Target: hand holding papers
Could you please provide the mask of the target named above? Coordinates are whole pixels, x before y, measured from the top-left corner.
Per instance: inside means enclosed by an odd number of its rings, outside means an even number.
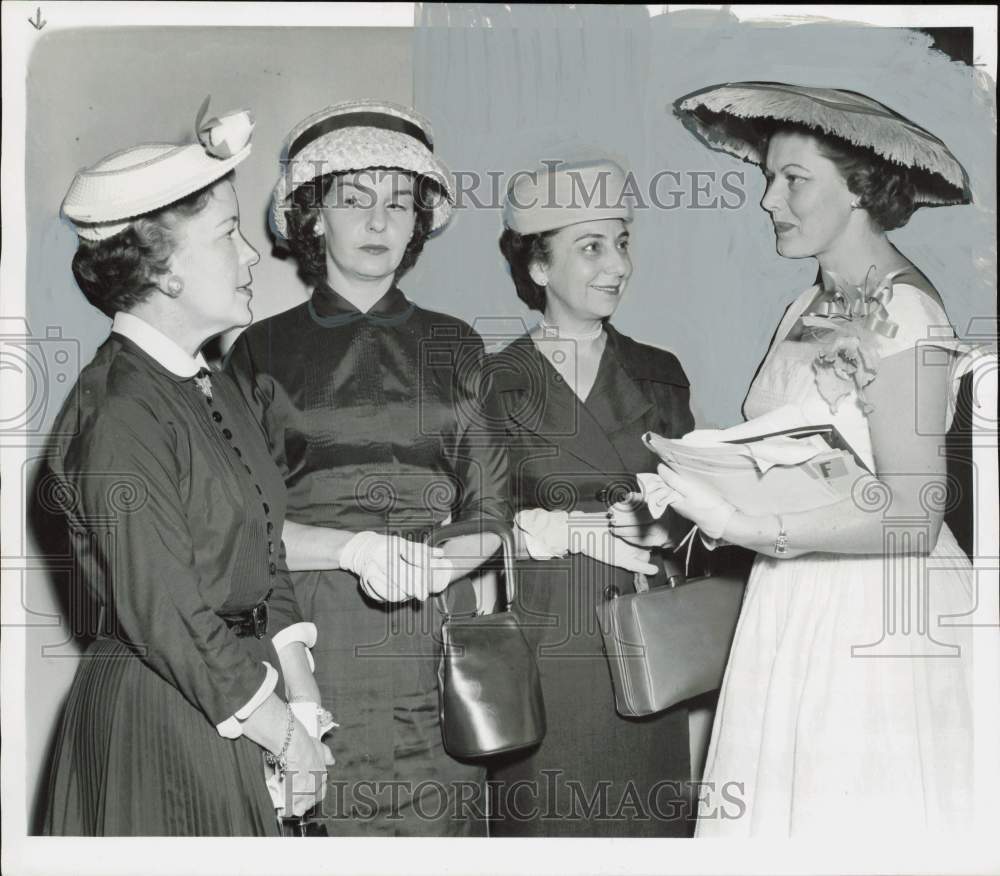
[[[702,524],[701,529],[714,538],[725,510],[721,502],[748,514],[779,514],[816,509],[849,497],[857,479],[871,473],[832,425],[804,425],[796,407],[790,406],[726,430],[699,430],[675,441],[648,432],[643,441],[665,461],[667,469],[659,471],[668,493],[650,481],[651,475],[638,475],[653,514],[673,503],[677,511]],[[719,505],[719,514],[708,513],[711,504]]]
[[[680,514],[697,524],[699,529],[709,538],[718,539],[722,537],[727,523],[736,509],[716,489],[695,479],[689,478],[662,464],[658,467],[658,474],[666,484],[677,495],[670,502]]]

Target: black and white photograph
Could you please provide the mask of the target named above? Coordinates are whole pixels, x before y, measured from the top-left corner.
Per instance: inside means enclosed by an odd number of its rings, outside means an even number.
[[[989,873],[1000,867],[1000,542],[997,398],[997,7],[981,5],[880,6],[182,2],[9,2],[2,3],[2,247],[0,362],[2,496],[2,871],[13,874]]]

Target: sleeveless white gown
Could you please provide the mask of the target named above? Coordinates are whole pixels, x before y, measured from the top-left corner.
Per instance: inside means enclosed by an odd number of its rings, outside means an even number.
[[[783,561],[759,555],[752,570],[719,699],[701,792],[696,837],[853,837],[901,832],[917,837],[953,831],[969,824],[972,792],[972,653],[967,629],[949,624],[948,615],[964,615],[975,607],[970,563],[945,525],[930,557],[857,556],[815,553]],[[817,343],[789,341],[785,338],[819,290],[813,286],[790,306],[744,404],[745,416],[752,418],[789,403],[798,404],[811,423],[832,422],[874,471],[868,423],[855,395],[842,400],[835,415],[817,389],[812,365]],[[894,340],[880,340],[880,356],[887,357],[931,336],[954,339],[945,311],[919,289],[896,282],[888,314],[900,327]],[[873,526],[883,525],[877,495],[871,494]]]

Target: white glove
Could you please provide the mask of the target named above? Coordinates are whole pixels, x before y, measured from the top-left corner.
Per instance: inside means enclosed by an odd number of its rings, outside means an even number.
[[[581,553],[605,564],[654,576],[659,569],[649,562],[650,552],[616,538],[610,530],[607,515],[602,512],[590,513],[582,512],[548,511],[541,509],[529,509],[517,513],[515,523],[522,532],[525,546],[532,559],[545,560],[564,556],[568,553]]]
[[[722,537],[729,521],[736,509],[714,489],[676,472],[664,464],[660,464],[657,469],[658,473],[667,486],[678,494],[669,501],[676,511],[696,525],[709,538],[718,539]]]
[[[653,519],[658,519],[663,516],[668,506],[679,497],[678,493],[670,488],[657,474],[647,473],[638,473],[636,477],[641,491],[641,498],[645,503]]]
[[[548,560],[558,557],[565,557],[568,552],[569,533],[568,524],[568,513],[564,511],[552,511],[536,508],[519,511],[515,516],[515,524],[522,534],[522,538],[525,548],[532,559],[539,560]]]
[[[443,550],[396,536],[381,535],[372,531],[365,531],[355,535],[343,548],[339,559],[340,567],[357,574],[363,591],[371,598],[377,601],[393,603],[404,602],[412,598],[422,602],[429,595],[443,591],[450,582],[453,570],[451,562],[443,557]]]

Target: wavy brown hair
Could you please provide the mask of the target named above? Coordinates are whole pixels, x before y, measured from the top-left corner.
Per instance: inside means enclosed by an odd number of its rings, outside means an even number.
[[[836,165],[850,192],[857,197],[859,205],[884,232],[905,226],[918,206],[915,201],[917,189],[912,176],[920,172],[886,160],[869,148],[856,145],[844,139],[807,126],[788,123],[776,123],[765,135],[760,145],[760,156],[766,156],[770,139],[777,133],[796,133],[811,137],[816,141],[819,152]]]
[[[227,175],[165,207],[137,218],[123,231],[105,240],[93,241],[81,239],[72,262],[72,270],[77,283],[89,302],[111,318],[117,311],[127,311],[148,298],[158,289],[157,280],[169,271],[169,260],[177,245],[176,231],[181,222],[198,214],[208,205],[217,184],[232,181],[234,174],[231,170]]]

